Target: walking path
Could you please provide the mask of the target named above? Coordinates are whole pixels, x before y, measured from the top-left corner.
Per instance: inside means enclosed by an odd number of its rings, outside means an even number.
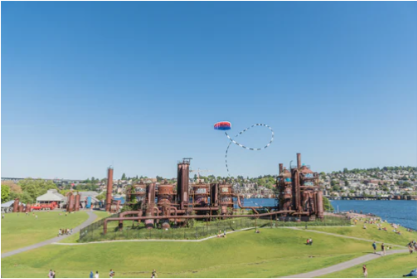
[[[179,240],[171,239],[141,239],[121,240],[100,241],[95,242],[79,243],[62,243],[58,242],[52,243],[50,244],[59,245],[67,245],[72,246],[77,245],[81,245],[98,244],[105,243],[126,242],[200,242],[208,240],[208,239],[217,238],[217,234],[213,236],[207,237],[202,239],[192,240],[187,240],[183,239]],[[254,228],[256,227],[248,227],[250,228],[246,228],[227,232],[227,235],[233,233],[241,231],[249,230]]]
[[[286,228],[295,230],[306,231],[310,232],[317,233],[325,234],[338,237],[354,239],[357,240],[370,242],[374,242],[374,240],[367,239],[348,236],[332,233],[321,231],[312,230],[304,229],[297,227],[284,227]],[[405,244],[404,246],[395,244],[385,243],[387,247],[388,246],[394,246],[404,248]],[[383,243],[380,241],[376,241],[376,243]]]
[[[375,254],[370,254],[363,256],[338,264],[325,268],[305,273],[282,277],[285,278],[311,278],[321,276],[349,268],[366,262],[380,257],[383,256],[379,253]],[[386,255],[390,255],[400,253],[404,253],[408,252],[408,249],[404,249],[402,250],[391,250],[386,252]]]
[[[34,249],[59,241],[60,241],[72,235],[65,235],[63,236],[57,237],[38,243],[28,246],[11,251],[4,253],[1,254],[1,258],[5,258],[16,254]],[[97,216],[92,210],[87,210],[85,211],[89,216],[88,220],[83,223],[75,228],[73,230],[73,234],[78,232],[83,228],[91,224],[96,220]]]

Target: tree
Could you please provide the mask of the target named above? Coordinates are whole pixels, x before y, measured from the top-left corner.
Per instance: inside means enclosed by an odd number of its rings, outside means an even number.
[[[121,180],[126,180],[126,176],[124,172],[121,178]]]
[[[2,183],[1,188],[1,200],[2,202],[6,202],[8,200],[10,192],[10,187],[6,185],[3,185]]]
[[[96,199],[101,200],[105,200],[106,198],[107,192],[103,192],[103,193],[97,196],[96,195]]]
[[[27,197],[30,196],[30,198],[29,203],[34,202],[35,202],[37,197],[44,194],[50,189],[57,189],[57,186],[51,181],[50,180],[46,181],[42,179],[36,179],[26,178],[26,179],[19,181],[19,186],[20,185],[24,195],[25,191],[28,194],[23,196]]]
[[[323,195],[323,206],[325,211],[329,211],[333,212],[334,210],[334,209],[327,197],[324,197]]]
[[[5,185],[9,187],[10,188],[10,192],[17,193],[22,193],[22,190],[20,186],[16,184],[12,181],[8,180],[9,181],[3,181],[2,180],[1,185]]]

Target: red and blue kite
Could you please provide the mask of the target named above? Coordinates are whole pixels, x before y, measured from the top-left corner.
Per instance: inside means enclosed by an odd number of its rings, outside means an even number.
[[[227,121],[220,121],[222,122],[218,122],[214,125],[214,129],[217,130],[230,130],[231,128],[231,123]]]

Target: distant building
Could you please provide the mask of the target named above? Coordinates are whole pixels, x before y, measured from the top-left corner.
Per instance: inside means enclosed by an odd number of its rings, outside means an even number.
[[[51,189],[47,191],[47,193],[36,198],[36,202],[39,203],[46,203],[57,202],[59,206],[62,203],[66,202],[66,197],[59,193],[58,192],[56,189]]]

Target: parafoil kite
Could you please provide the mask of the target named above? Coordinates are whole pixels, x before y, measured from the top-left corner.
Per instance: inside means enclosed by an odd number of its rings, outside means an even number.
[[[214,125],[214,129],[217,130],[226,130],[225,134],[226,136],[230,141],[225,154],[225,162],[226,168],[229,176],[230,178],[230,173],[228,168],[227,157],[229,148],[232,143],[236,144],[236,145],[247,150],[258,151],[268,148],[273,141],[274,137],[274,133],[272,128],[269,126],[265,124],[254,124],[238,133],[235,137],[236,138],[251,128],[255,127],[256,126],[262,126],[268,128],[271,132],[271,136],[270,140],[266,146],[258,148],[247,147],[239,143],[233,139],[228,135],[227,130],[231,130],[231,123],[227,121],[221,121],[223,122],[218,122]]]
[[[219,130],[230,130],[231,128],[231,123],[227,121],[221,121],[223,122],[218,122],[214,125],[214,129]]]

